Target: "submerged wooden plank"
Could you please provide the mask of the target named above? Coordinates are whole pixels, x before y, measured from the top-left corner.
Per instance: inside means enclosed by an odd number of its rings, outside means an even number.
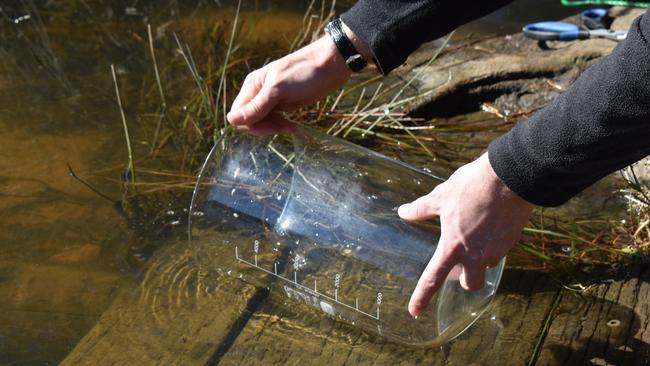
[[[641,268],[638,282],[636,286],[636,293],[634,307],[634,313],[637,317],[626,339],[626,350],[630,351],[626,356],[625,360],[635,359],[636,360],[643,359],[646,364],[650,363],[650,337],[650,266],[646,264]]]
[[[62,365],[140,365],[163,364],[206,364],[220,348],[227,348],[230,342],[245,325],[250,315],[249,310],[254,308],[265,294],[234,279],[222,278],[217,282],[206,282],[186,251],[182,250],[182,244],[172,245],[154,258],[141,284],[124,289],[94,327],[77,345],[64,361]]]
[[[650,292],[648,281],[650,274],[646,266],[638,266],[624,270],[619,278],[594,286],[585,296],[565,291],[554,316],[547,336],[545,340],[538,359],[537,365],[568,365],[585,364],[608,365],[643,365],[650,362],[650,348],[647,343],[650,337],[647,331],[649,316],[648,299]]]
[[[523,272],[512,270],[505,273],[500,292],[489,311],[467,332],[458,339],[443,347],[417,348],[392,343],[378,337],[364,333],[351,326],[334,321],[325,315],[300,304],[289,302],[279,305],[277,300],[265,302],[234,342],[228,351],[213,360],[214,364],[227,365],[271,365],[275,364],[292,365],[317,364],[339,365],[350,364],[372,364],[409,365],[418,363],[455,365],[478,364],[488,365],[525,364],[533,349],[546,313],[554,298],[557,290],[547,276],[536,272]]]
[[[92,328],[104,310],[110,305],[115,289],[129,282],[127,278],[111,272],[71,265],[26,263],[15,261],[0,261],[0,321],[3,325],[0,329],[0,364],[52,364],[64,358],[71,345],[78,341],[88,330]]]
[[[511,270],[505,272],[493,313],[496,321],[501,323],[501,331],[486,340],[483,334],[469,334],[462,336],[461,340],[450,344],[451,350],[447,364],[458,365],[471,364],[494,365],[522,365],[527,363],[535,348],[540,331],[543,326],[547,312],[552,305],[559,288],[555,281],[548,274],[535,271]],[[480,358],[475,354],[468,357],[467,352],[472,349],[472,343],[476,343],[484,349]]]

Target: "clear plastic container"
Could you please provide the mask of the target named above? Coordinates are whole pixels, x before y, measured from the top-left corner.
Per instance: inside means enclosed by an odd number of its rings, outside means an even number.
[[[407,223],[397,216],[397,207],[430,192],[441,180],[427,173],[372,151],[304,126],[292,125],[287,133],[263,137],[228,130],[209,154],[200,174],[190,210],[190,249],[206,276],[232,276],[290,299],[305,303],[326,314],[397,342],[413,345],[439,345],[456,337],[474,322],[488,306],[496,291],[503,269],[503,263],[487,271],[483,290],[471,292],[463,290],[458,281],[459,267],[453,270],[426,310],[416,320],[407,312],[408,301],[420,275],[433,254],[438,239],[439,227],[435,221],[422,224]]]

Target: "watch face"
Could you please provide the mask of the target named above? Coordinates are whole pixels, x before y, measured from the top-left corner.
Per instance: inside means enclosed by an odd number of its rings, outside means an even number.
[[[357,54],[356,54],[346,59],[346,63],[351,70],[355,72],[361,71],[367,64],[367,62],[361,55]]]

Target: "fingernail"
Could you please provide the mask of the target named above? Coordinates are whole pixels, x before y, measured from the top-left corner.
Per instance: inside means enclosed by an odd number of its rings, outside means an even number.
[[[411,206],[411,204],[402,204],[398,209],[398,215],[402,217],[406,215],[407,215],[410,210]]]
[[[238,122],[236,120],[239,116],[237,112],[231,110],[231,111],[227,113],[227,118],[229,122],[234,124],[234,123]]]

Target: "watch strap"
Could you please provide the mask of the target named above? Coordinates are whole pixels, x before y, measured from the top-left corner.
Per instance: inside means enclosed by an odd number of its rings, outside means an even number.
[[[341,20],[337,17],[327,24],[325,30],[330,36],[332,40],[343,57],[348,67],[354,72],[358,72],[367,66],[367,62],[361,55],[347,36],[343,29]]]

